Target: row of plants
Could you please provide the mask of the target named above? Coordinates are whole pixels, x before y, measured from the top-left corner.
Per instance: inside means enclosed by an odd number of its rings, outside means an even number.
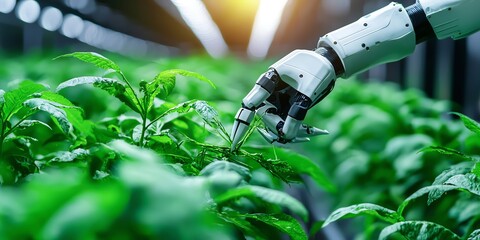
[[[457,164],[451,166],[436,177],[431,185],[419,189],[405,199],[398,207],[396,211],[376,204],[368,203],[363,203],[345,207],[336,210],[324,221],[318,222],[316,227],[325,227],[331,223],[343,218],[348,218],[365,215],[383,221],[385,224],[371,224],[369,231],[373,232],[374,228],[381,228],[379,239],[454,239],[466,239],[471,240],[480,239],[480,204],[479,200],[480,194],[480,160],[477,156],[466,154],[450,148],[439,146],[424,147],[420,152],[434,152],[456,160]],[[456,113],[461,119],[466,128],[476,135],[480,137],[480,124],[464,115]],[[437,214],[443,214],[446,219],[451,218],[457,220],[453,231],[437,223],[439,220],[431,217]],[[440,213],[431,214],[440,208],[428,209],[449,192],[449,199],[437,204],[446,206],[447,210]],[[413,206],[413,202],[427,198],[426,203],[421,201]],[[410,208],[418,211],[409,213]],[[454,195],[450,192],[459,192]],[[424,213],[419,216],[418,212]]]
[[[387,224],[373,220],[378,216],[390,223],[398,223],[402,226],[389,228],[411,239],[434,238],[437,229],[421,232],[434,226],[441,230],[449,228],[459,236],[467,236],[477,228],[477,219],[461,212],[463,208],[475,209],[475,197],[471,193],[444,198],[427,207],[423,205],[412,205],[416,191],[433,183],[447,188],[464,189],[448,181],[436,181],[435,177],[461,160],[458,155],[437,153],[456,152],[474,159],[480,148],[480,136],[467,132],[459,122],[450,120],[443,114],[451,108],[446,102],[427,99],[418,90],[401,91],[389,84],[366,84],[353,80],[339,80],[334,92],[309,112],[306,120],[329,130],[331,135],[313,139],[309,144],[270,146],[252,129],[242,149],[234,153],[230,152],[230,140],[227,132],[241,100],[259,74],[268,67],[268,62],[252,64],[232,59],[212,60],[202,57],[194,57],[135,62],[121,58],[118,64],[96,53],[72,53],[53,61],[44,60],[45,56],[28,56],[8,63],[0,71],[0,85],[5,91],[1,92],[2,121],[0,174],[2,183],[0,205],[0,232],[12,239],[32,238],[45,239],[147,238],[198,239],[233,238],[278,239],[283,233],[294,239],[306,239],[308,231],[313,239],[320,226],[340,227],[345,238],[373,239]],[[285,193],[283,189],[294,186],[312,194],[319,191],[325,198],[300,202]],[[367,217],[347,222],[333,222],[343,217],[363,214]],[[67,61],[63,57],[73,57],[92,64],[98,68]],[[407,203],[410,207],[408,212],[388,210]],[[431,151],[417,151],[429,145],[440,146]],[[333,209],[350,205],[335,212],[323,223]],[[316,209],[320,206],[327,210],[318,216]],[[421,219],[428,222],[407,221],[403,219]],[[78,72],[86,72],[89,76],[77,77]]]
[[[286,233],[293,239],[307,239],[299,220],[308,220],[308,212],[300,202],[278,189],[281,181],[288,183],[301,181],[300,174],[312,175],[320,187],[334,188],[315,164],[295,153],[283,150],[275,151],[275,157],[270,158],[269,149],[254,151],[241,150],[231,153],[230,138],[219,118],[218,112],[205,101],[191,99],[181,103],[172,103],[165,100],[175,87],[177,76],[199,79],[214,88],[211,81],[199,74],[184,70],[172,69],[160,72],[150,81],[140,81],[135,88],[116,63],[96,53],[73,53],[61,57],[73,57],[107,71],[101,76],[85,76],[73,78],[58,85],[54,92],[41,84],[24,80],[14,90],[2,91],[0,104],[2,129],[0,137],[0,153],[2,157],[0,172],[2,185],[9,186],[2,189],[0,234],[10,239],[95,239],[100,238],[117,239],[120,235],[127,238],[210,239],[221,239],[227,236],[243,238],[247,236],[263,239],[274,239]],[[83,109],[73,104],[60,94],[65,88],[74,88],[81,85],[89,85],[102,90],[119,100],[128,109],[124,114],[106,117],[95,123],[84,118]]]

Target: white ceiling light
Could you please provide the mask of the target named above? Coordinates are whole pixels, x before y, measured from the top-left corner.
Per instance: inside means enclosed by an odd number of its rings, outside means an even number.
[[[16,14],[19,19],[27,23],[31,23],[35,22],[38,18],[40,14],[40,8],[39,3],[33,0],[24,0],[18,4],[18,6],[16,10]]]
[[[79,36],[82,32],[84,27],[84,24],[83,20],[79,17],[75,15],[71,14],[67,14],[64,19],[61,30],[61,33],[67,37],[71,38],[75,38]]]
[[[63,19],[63,15],[59,9],[52,7],[47,7],[43,9],[40,20],[40,26],[45,29],[49,31],[54,31],[60,28],[62,24]]]
[[[272,43],[276,33],[282,17],[284,9],[288,0],[261,0],[258,8],[253,27],[251,36],[249,41],[249,45],[247,51],[248,55],[253,58],[260,59],[265,58]]]
[[[0,12],[5,14],[9,13],[14,9],[16,2],[16,0],[0,0]]]
[[[190,27],[193,32],[200,41],[210,55],[214,57],[219,57],[223,56],[228,53],[229,49],[218,27],[213,20],[210,15],[204,3],[200,0],[171,0],[172,2],[177,8],[186,24]]]

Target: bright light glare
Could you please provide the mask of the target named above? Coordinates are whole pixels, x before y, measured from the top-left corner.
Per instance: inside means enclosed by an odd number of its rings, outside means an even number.
[[[72,14],[69,14],[65,16],[63,24],[62,23],[61,33],[67,37],[71,38],[75,38],[79,36],[82,32],[84,27],[84,23],[82,19],[81,18],[77,16]]]
[[[200,41],[210,55],[214,57],[220,57],[225,55],[228,51],[228,47],[217,25],[215,24],[202,0],[172,0],[172,3],[176,6],[187,25],[191,28],[193,32]]]
[[[43,9],[40,21],[40,26],[49,31],[54,31],[60,28],[62,24],[63,19],[63,15],[59,9],[52,7],[47,7]]]
[[[14,9],[16,2],[16,0],[0,0],[0,12],[5,14],[9,13]]]
[[[255,19],[251,35],[247,52],[249,56],[253,58],[260,59],[264,58],[267,54],[276,33],[282,17],[284,9],[288,0],[261,0]]]
[[[20,2],[16,10],[16,14],[19,19],[27,23],[31,23],[35,22],[38,18],[40,14],[40,7],[38,3],[36,1],[32,0],[25,0],[21,2]]]

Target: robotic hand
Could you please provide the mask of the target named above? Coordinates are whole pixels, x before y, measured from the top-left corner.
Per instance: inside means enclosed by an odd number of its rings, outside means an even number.
[[[309,109],[318,103],[331,92],[337,78],[345,78],[380,64],[399,60],[409,55],[414,51],[416,44],[435,38],[441,39],[449,37],[456,39],[460,39],[480,30],[480,15],[476,13],[480,6],[480,0],[419,0],[414,4],[406,8],[399,4],[394,2],[383,8],[363,17],[351,24],[330,33],[320,38],[316,50],[312,51],[304,50],[296,50],[271,66],[269,70],[258,79],[254,87],[243,100],[242,105],[236,116],[232,131],[232,152],[236,149],[237,145],[246,133],[256,113],[261,117],[267,129],[259,129],[260,133],[271,143],[276,142],[283,143],[308,141],[310,136],[325,135],[327,131],[305,125],[302,123]]]
[[[327,131],[308,126],[302,124],[308,109],[323,99],[334,87],[336,76],[334,67],[325,55],[328,52],[323,48],[316,51],[301,50],[297,50],[288,55],[276,63],[265,73],[258,79],[255,86],[243,100],[242,107],[237,114],[233,129],[232,135],[233,139],[232,150],[244,135],[255,113],[261,117],[267,129],[259,129],[260,133],[271,143],[276,141],[282,143],[308,141],[308,137],[317,135],[328,134]]]

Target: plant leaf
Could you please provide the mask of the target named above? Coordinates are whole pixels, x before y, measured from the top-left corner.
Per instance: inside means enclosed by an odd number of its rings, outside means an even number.
[[[41,93],[41,98],[44,99],[55,102],[67,107],[63,109],[67,115],[68,120],[74,127],[80,135],[88,137],[94,137],[93,128],[93,123],[89,121],[84,120],[83,113],[81,108],[77,108],[67,99],[61,95],[51,92],[47,91]]]
[[[479,240],[480,238],[480,229],[476,229],[478,230],[473,231],[469,236],[467,240]]]
[[[145,87],[141,89],[143,89],[145,95],[145,99],[147,106],[147,111],[152,107],[154,98],[158,96],[158,97],[163,99],[167,97],[171,92],[175,86],[176,80],[177,75],[181,75],[187,77],[192,77],[208,83],[214,88],[216,87],[212,82],[202,75],[197,73],[179,69],[170,69],[172,70],[167,70],[160,73],[150,82],[146,83]]]
[[[54,59],[54,60],[59,58],[68,57],[73,57],[85,62],[90,63],[102,69],[109,70],[113,70],[117,72],[121,72],[120,67],[112,61],[109,59],[97,53],[93,52],[75,52],[68,54],[62,55]]]
[[[465,127],[474,133],[480,135],[480,124],[474,120],[465,115],[461,114],[462,113],[453,112],[452,114],[459,116],[463,123]]]
[[[20,129],[25,129],[36,125],[40,125],[45,127],[51,130],[53,129],[47,124],[41,121],[37,120],[25,120],[19,124],[18,127]]]
[[[446,183],[468,191],[469,192],[475,195],[480,196],[480,179],[474,174],[469,173],[467,174],[462,174],[456,175],[447,180]]]
[[[445,147],[439,146],[430,146],[420,150],[419,152],[435,152],[444,155],[449,156],[465,161],[469,161],[476,160],[472,157],[467,155],[460,152],[456,150]]]
[[[25,81],[20,84],[19,88],[5,93],[3,96],[4,102],[3,113],[3,117],[5,121],[9,121],[10,117],[16,113],[22,108],[22,104],[27,100],[33,97],[34,94],[45,90],[45,86],[29,81]]]
[[[214,161],[208,165],[200,171],[199,175],[204,176],[208,176],[216,172],[230,171],[238,173],[241,176],[246,180],[248,181],[251,177],[251,175],[249,169],[245,167],[238,164],[226,161]]]
[[[340,219],[345,218],[350,218],[355,216],[362,215],[373,216],[390,223],[394,223],[404,221],[404,218],[396,212],[392,210],[385,208],[381,206],[369,203],[364,203],[362,204],[354,205],[338,209],[333,212],[324,222],[322,227],[325,227],[331,223]]]
[[[401,216],[404,209],[409,203],[409,202],[422,196],[428,193],[429,195],[427,204],[429,205],[433,202],[439,199],[445,192],[453,190],[465,190],[473,194],[480,196],[480,182],[478,178],[473,174],[468,174],[464,175],[460,174],[452,177],[447,180],[444,185],[435,185],[422,188],[418,190],[407,198],[399,207],[397,211]]]
[[[219,213],[219,217],[225,221],[232,224],[241,229],[241,230],[244,234],[256,238],[254,239],[265,240],[268,238],[264,237],[264,233],[254,225],[249,222],[249,221],[245,219],[245,216],[231,210],[229,211],[225,211],[221,213]]]
[[[254,197],[262,200],[268,203],[277,205],[288,209],[297,214],[304,219],[308,219],[308,213],[304,206],[299,201],[287,194],[283,192],[271,189],[258,186],[245,186],[233,189],[215,198],[215,200],[218,204],[222,204],[228,201],[243,197],[251,198]]]
[[[326,190],[330,192],[336,191],[335,185],[330,180],[320,168],[319,166],[314,163],[308,158],[298,153],[288,150],[280,148],[276,148],[276,153],[279,159],[288,163],[297,173],[301,174],[305,174],[311,177],[318,185],[322,187]]]
[[[292,240],[307,240],[307,236],[305,232],[297,220],[290,216],[285,214],[273,214],[275,215],[267,214],[248,214],[244,217],[257,220],[267,224],[276,228],[283,232],[284,232],[290,236]]]
[[[446,181],[452,177],[459,174],[463,174],[467,173],[471,171],[471,168],[472,162],[462,162],[462,163],[455,165],[444,171],[436,177],[432,185],[441,185],[445,184]],[[428,203],[432,203],[433,202],[437,199],[444,193],[442,190],[434,189],[427,194],[429,194],[428,199]]]
[[[404,222],[397,223],[383,229],[379,236],[379,240],[388,239],[389,236],[393,234],[399,234],[408,239],[425,240],[431,239],[454,240],[460,240],[460,237],[448,229],[438,224],[430,222],[422,221],[406,221]]]
[[[70,162],[75,160],[75,159],[84,157],[90,155],[90,151],[89,150],[81,149],[76,149],[70,152],[68,151],[64,151],[56,153],[54,158],[50,161],[57,162]]]
[[[107,91],[110,95],[114,96],[118,99],[124,103],[134,111],[140,114],[141,108],[136,100],[135,93],[132,89],[128,87],[122,82],[116,79],[108,78],[93,76],[85,76],[71,79],[64,82],[59,85],[56,90],[57,92],[65,88],[70,87],[78,86],[79,85],[90,84],[97,88]]]
[[[418,190],[402,202],[397,211],[398,215],[402,215],[405,208],[411,201],[431,192],[435,192],[435,194],[429,195],[429,199],[427,204],[430,204],[440,198],[445,192],[454,190],[458,189],[458,187],[446,185],[432,185],[434,186],[430,186],[422,188]]]
[[[49,113],[53,118],[57,120],[63,132],[69,135],[73,132],[73,127],[69,120],[68,120],[66,112],[62,109],[59,108],[62,107],[67,107],[55,102],[39,98],[34,98],[28,100],[23,103],[24,106],[30,108],[35,111],[43,111]]]

